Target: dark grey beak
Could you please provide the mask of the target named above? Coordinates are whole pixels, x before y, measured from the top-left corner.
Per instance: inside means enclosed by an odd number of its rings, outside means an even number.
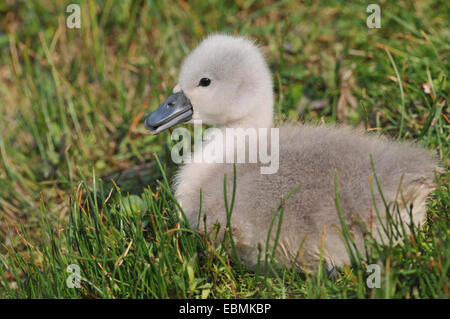
[[[182,91],[180,91],[169,96],[156,110],[146,117],[145,121],[145,125],[146,129],[150,130],[150,133],[155,135],[177,124],[182,123],[188,121],[192,118],[193,111],[192,106],[189,99],[186,97]]]

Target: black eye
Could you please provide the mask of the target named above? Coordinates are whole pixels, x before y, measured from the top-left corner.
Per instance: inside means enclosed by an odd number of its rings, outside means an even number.
[[[202,78],[199,83],[198,86],[206,87],[210,85],[211,81],[209,78]]]

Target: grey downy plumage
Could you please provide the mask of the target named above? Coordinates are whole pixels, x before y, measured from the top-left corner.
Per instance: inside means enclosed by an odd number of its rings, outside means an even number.
[[[302,241],[301,257],[296,260],[299,269],[315,272],[323,246],[323,259],[328,265],[341,266],[351,260],[339,235],[341,228],[335,201],[335,175],[342,214],[359,249],[363,251],[363,238],[365,231],[356,220],[363,222],[373,233],[375,238],[383,239],[383,232],[377,219],[369,178],[375,183],[371,162],[372,158],[385,200],[391,207],[396,200],[404,223],[409,223],[409,207],[413,207],[413,222],[419,226],[425,221],[426,210],[425,203],[427,197],[434,188],[435,171],[439,171],[438,161],[432,153],[414,143],[393,141],[383,136],[358,132],[350,128],[318,125],[281,125],[279,132],[279,170],[273,174],[261,174],[261,163],[236,163],[236,196],[231,218],[231,224],[235,245],[240,258],[251,270],[256,268],[260,248],[264,254],[269,227],[276,210],[283,204],[283,218],[276,254],[277,262],[290,267],[296,258]],[[253,42],[244,37],[216,34],[206,38],[184,61],[174,95],[146,119],[146,126],[155,134],[180,122],[200,120],[205,124],[214,125],[225,134],[226,128],[273,128],[273,91],[270,71],[260,50]],[[228,178],[227,186],[229,201],[233,187],[233,163],[189,163],[181,166],[174,180],[173,186],[176,197],[193,227],[201,221],[199,229],[203,229],[203,220],[209,232],[216,222],[221,223],[222,234],[226,224],[226,214],[224,196],[224,173]],[[384,219],[385,205],[375,185],[375,202]],[[298,184],[302,184],[286,202],[282,201]],[[202,216],[198,216],[200,205],[200,190],[202,190]]]

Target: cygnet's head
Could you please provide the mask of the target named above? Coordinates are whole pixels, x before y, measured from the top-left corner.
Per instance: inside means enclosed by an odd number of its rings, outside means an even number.
[[[186,58],[182,66],[178,82],[174,89],[174,93],[154,112],[147,117],[145,123],[151,133],[156,134],[176,124],[193,120],[200,120],[205,124],[216,125],[220,127],[271,127],[273,115],[273,96],[271,75],[263,56],[258,47],[247,38],[216,34],[208,37]]]

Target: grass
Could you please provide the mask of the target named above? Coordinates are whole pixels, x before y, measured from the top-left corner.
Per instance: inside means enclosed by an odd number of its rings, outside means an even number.
[[[0,277],[0,298],[445,298],[449,296],[449,247],[450,176],[447,172],[436,178],[438,186],[428,202],[428,219],[423,229],[415,229],[402,245],[392,245],[407,226],[388,221],[386,228],[390,240],[381,246],[368,238],[366,262],[358,258],[333,279],[327,276],[321,264],[316,276],[279,268],[268,253],[263,271],[251,272],[241,266],[232,251],[232,236],[216,247],[211,239],[214,234],[201,235],[193,231],[175,212],[176,204],[168,185],[176,167],[170,160],[170,134],[150,136],[142,125],[143,117],[167,96],[176,82],[178,68],[186,54],[208,33],[218,31],[246,34],[258,40],[270,64],[276,91],[276,121],[305,121],[340,122],[370,131],[377,130],[400,140],[414,140],[437,153],[444,168],[448,171],[450,150],[448,92],[450,33],[448,26],[450,14],[445,1],[380,1],[382,29],[368,29],[365,24],[367,2],[321,1],[239,1],[235,2],[199,1],[172,3],[160,1],[70,1],[81,5],[82,29],[66,29],[66,1],[31,1],[7,1],[0,4]],[[366,267],[370,262],[381,266],[381,289],[370,289],[366,284]],[[82,280],[80,289],[67,287],[68,266],[78,264]],[[272,230],[276,237],[283,214],[282,206],[274,215]],[[353,246],[343,224],[343,239],[354,256]],[[336,207],[339,215],[339,192],[336,188]],[[379,192],[376,179],[372,184],[373,192]],[[227,208],[227,215],[232,213],[232,200]]]

